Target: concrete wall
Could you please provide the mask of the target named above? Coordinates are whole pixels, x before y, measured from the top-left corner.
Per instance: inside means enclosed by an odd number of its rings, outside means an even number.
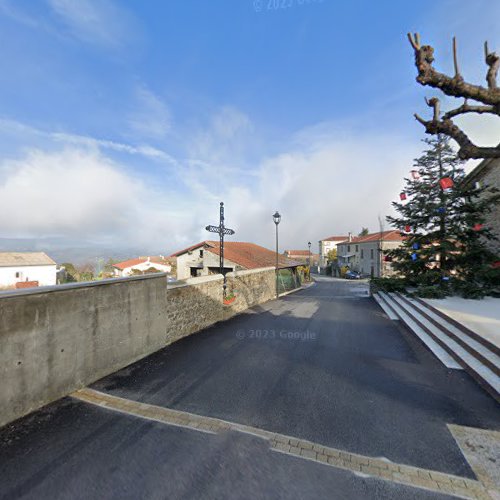
[[[262,270],[246,271],[228,274],[229,290],[236,294],[237,300],[230,306],[222,305],[222,278],[218,276],[193,278],[167,289],[166,274],[107,280],[100,282],[72,284],[0,294],[0,426],[91,383],[148,355],[177,340],[230,317],[249,307],[273,299],[275,291],[275,275],[273,267]]]

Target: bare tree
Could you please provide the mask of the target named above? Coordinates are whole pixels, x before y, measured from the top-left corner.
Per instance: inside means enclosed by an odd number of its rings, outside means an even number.
[[[434,48],[428,45],[421,45],[419,33],[412,34],[408,33],[408,38],[414,50],[415,56],[415,62],[418,72],[417,81],[422,85],[439,89],[446,95],[458,98],[464,98],[464,104],[441,115],[439,98],[435,97],[426,100],[427,105],[433,109],[433,116],[431,120],[425,120],[417,114],[414,115],[417,120],[424,125],[426,133],[433,135],[443,134],[455,140],[459,146],[458,156],[463,159],[496,158],[500,157],[500,144],[495,147],[481,147],[474,144],[463,130],[454,123],[452,118],[469,113],[500,115],[500,89],[497,85],[497,76],[500,65],[500,57],[494,52],[489,51],[487,41],[484,45],[485,62],[488,67],[486,76],[487,88],[466,82],[459,71],[456,39],[453,37],[453,54],[455,75],[451,77],[435,70],[433,66],[434,58]],[[469,104],[470,99],[479,104]]]

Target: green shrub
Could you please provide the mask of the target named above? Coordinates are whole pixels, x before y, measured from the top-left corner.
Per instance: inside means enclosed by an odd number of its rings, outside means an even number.
[[[413,294],[421,298],[430,298],[439,299],[444,298],[449,295],[447,288],[444,288],[438,285],[432,285],[428,286],[424,285],[420,285]]]
[[[406,293],[406,284],[404,278],[388,277],[385,278],[371,278],[370,283],[371,288],[374,292],[378,291],[393,292],[397,292]]]

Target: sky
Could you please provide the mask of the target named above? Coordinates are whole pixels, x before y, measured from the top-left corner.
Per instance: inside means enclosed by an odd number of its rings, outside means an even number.
[[[425,133],[412,114],[430,115],[423,99],[440,93],[416,84],[412,50],[405,33],[419,31],[423,43],[434,45],[437,70],[452,72],[451,38],[457,36],[461,71],[467,80],[484,85],[483,41],[488,39],[491,50],[500,50],[499,0],[376,0],[147,0],[0,0],[0,238],[59,237],[140,249],[142,254],[160,250],[166,254],[213,236],[205,231],[206,224],[218,224],[219,201],[226,203],[226,225],[236,230],[233,241],[250,241],[272,248],[274,244],[273,212],[281,212],[280,249],[307,249],[307,242],[338,234],[357,233],[364,227],[376,232],[395,201],[415,158],[422,150]],[[481,145],[496,145],[500,137],[500,120],[485,116],[462,119],[463,128]],[[443,99],[443,107],[454,103]]]

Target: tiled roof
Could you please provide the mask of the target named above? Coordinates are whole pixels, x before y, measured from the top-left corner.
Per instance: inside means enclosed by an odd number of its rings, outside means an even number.
[[[331,236],[327,238],[325,238],[319,241],[343,241],[348,239],[348,236]]]
[[[47,255],[43,252],[0,252],[0,267],[23,266],[55,265],[57,264]]]
[[[139,258],[132,259],[125,261],[119,263],[113,264],[113,267],[123,270],[146,262],[148,261],[148,257],[143,257]],[[162,257],[152,256],[154,257],[149,257],[150,262],[152,263],[164,265],[169,265],[170,263]]]
[[[201,247],[207,246],[207,244],[206,240],[195,245],[193,245],[177,252],[171,254],[171,257],[177,257],[183,254],[197,249]]]
[[[346,241],[342,243],[343,245],[350,244],[358,244],[379,241],[381,240],[386,241],[403,241],[404,239],[399,230],[390,230],[388,231],[378,232],[369,234],[364,236],[353,237],[351,241]]]
[[[276,264],[276,252],[255,244],[246,242],[224,242],[224,257],[246,269],[254,269],[266,267],[274,267]],[[278,257],[279,268],[293,267],[302,265],[302,263],[289,259],[280,253]],[[220,256],[218,241],[207,241],[208,246],[206,250]]]
[[[309,256],[309,250],[285,250],[284,254],[285,253],[287,253],[291,255],[304,256]]]

